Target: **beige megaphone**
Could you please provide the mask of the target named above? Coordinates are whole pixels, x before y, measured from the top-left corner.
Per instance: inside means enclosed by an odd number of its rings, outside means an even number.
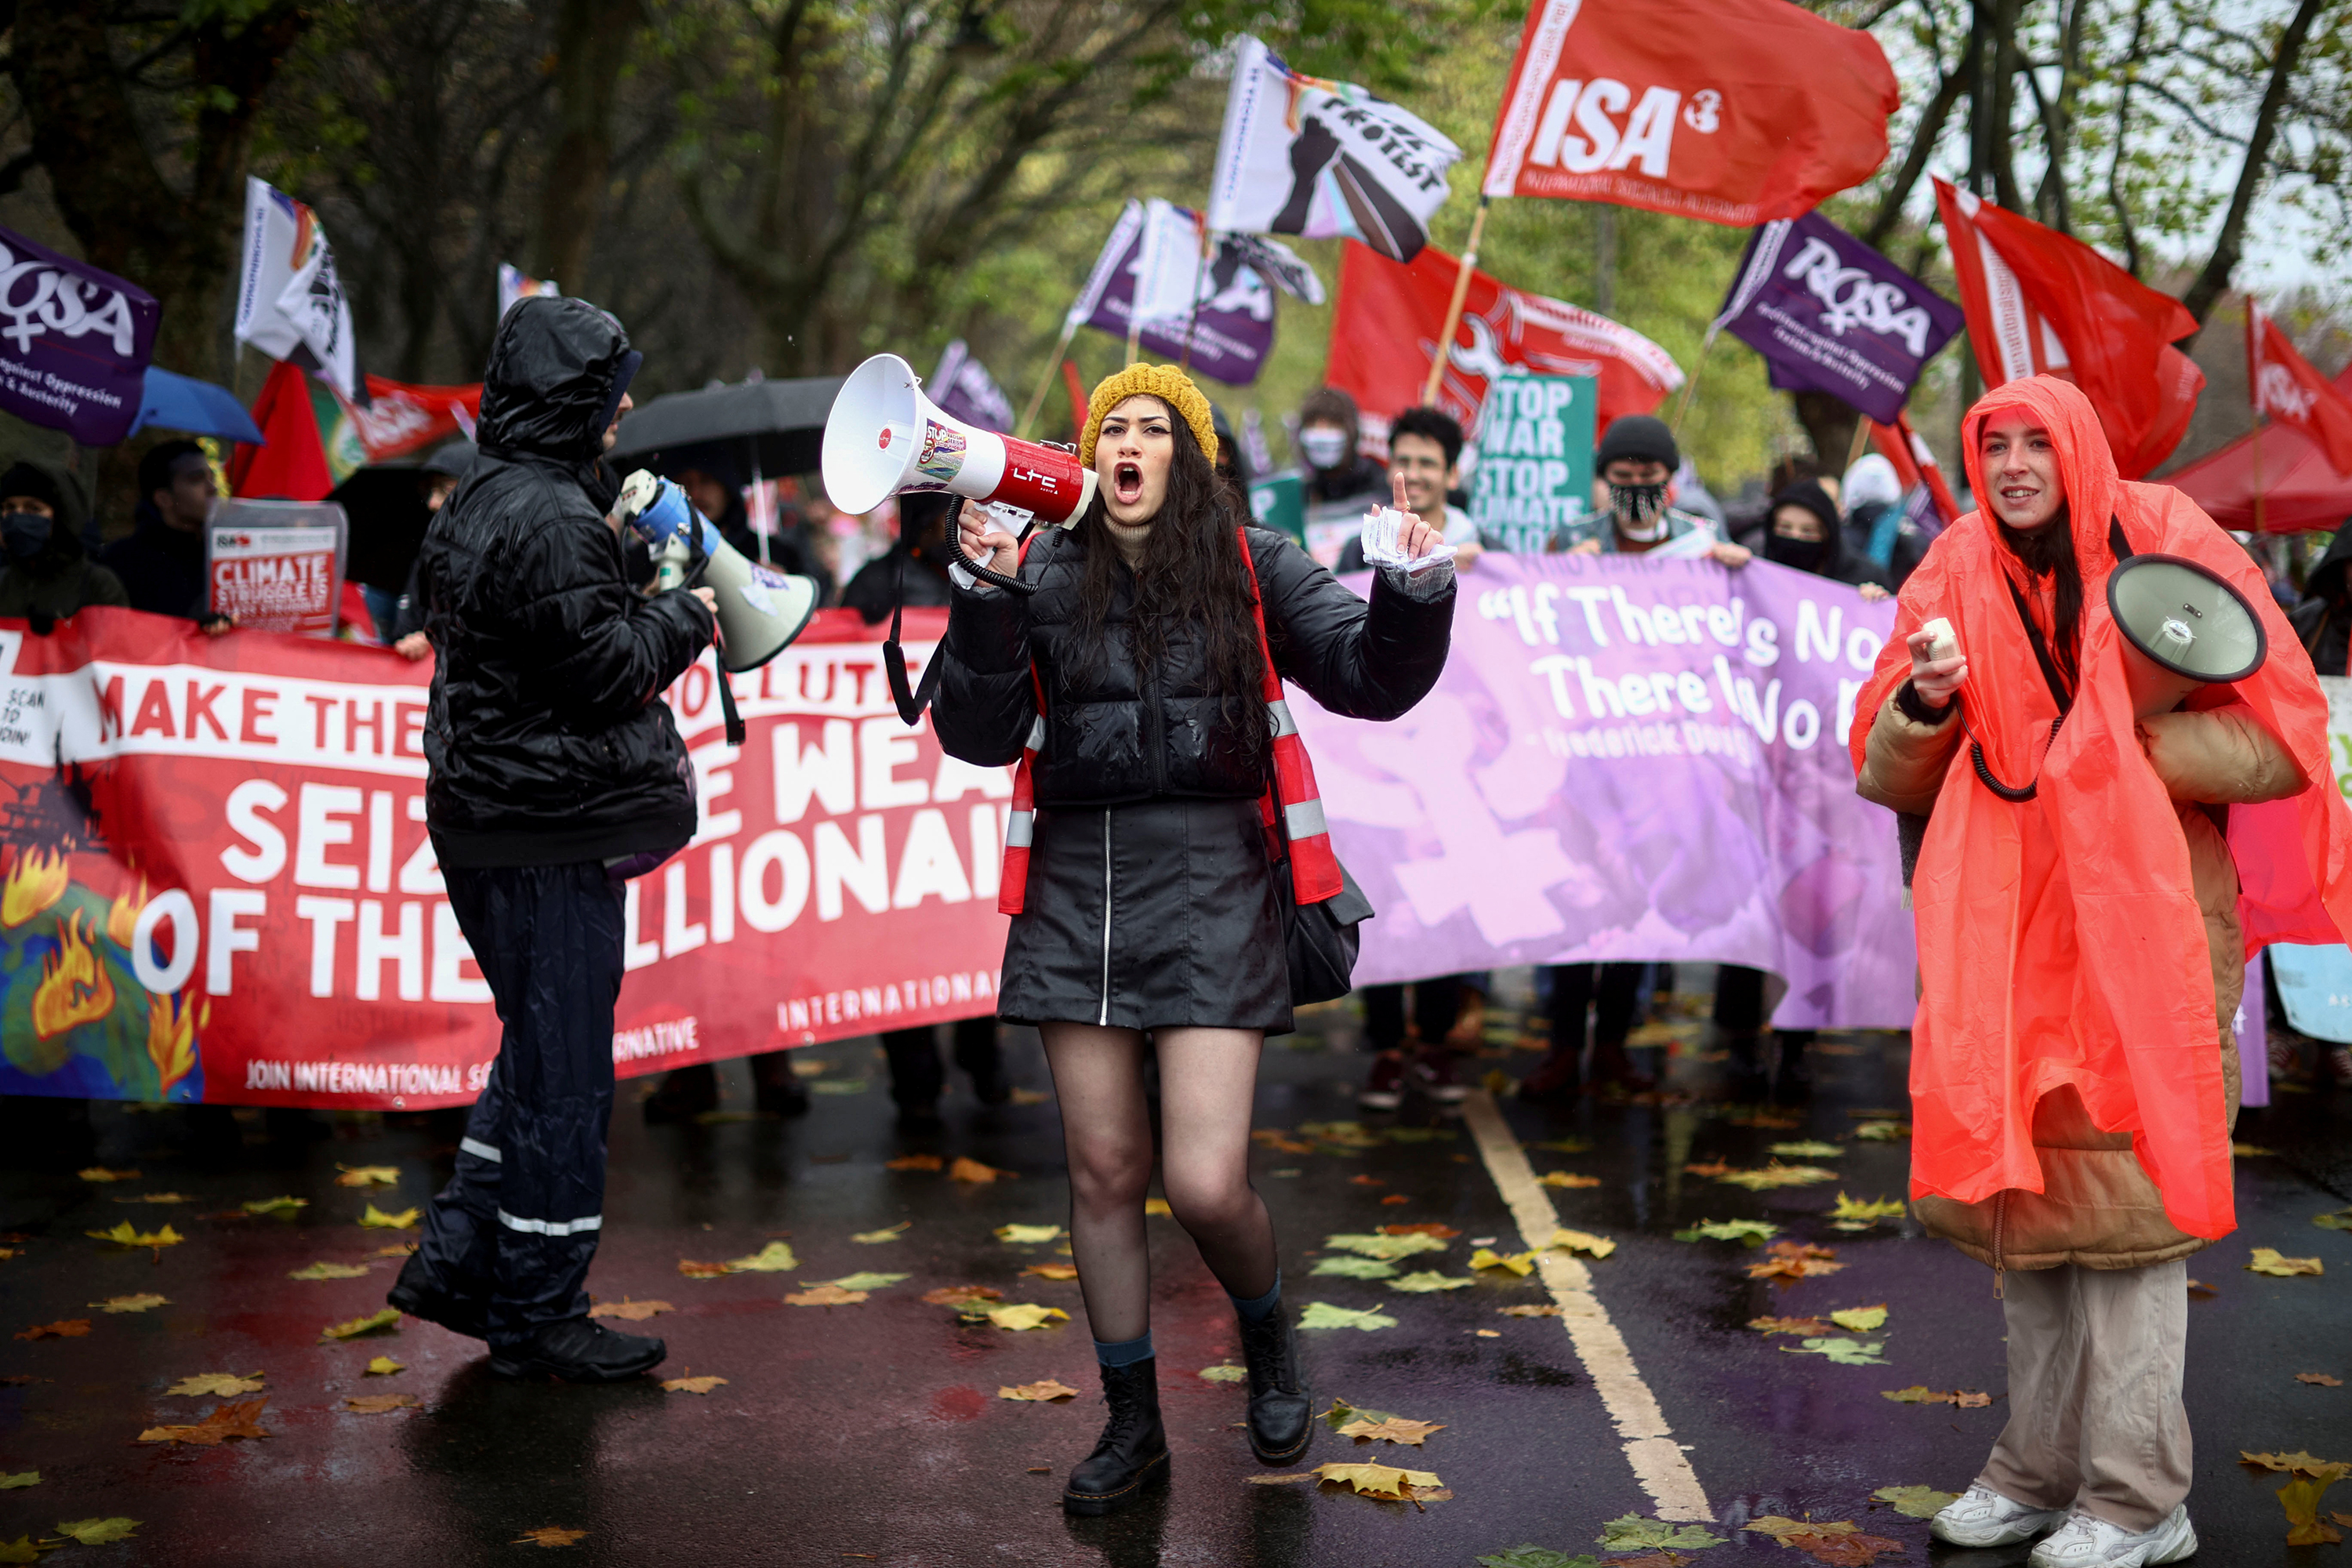
[[[2238,681],[2259,670],[2267,655],[2267,636],[2258,614],[2232,586],[2206,566],[2183,557],[2139,552],[2118,563],[2108,577],[2106,597],[2122,638],[2122,657],[2136,718],[2170,711],[2198,686]]]
[[[692,558],[690,541],[698,541],[706,560],[698,583],[714,590],[723,666],[730,672],[743,672],[762,666],[791,644],[807,627],[820,599],[818,585],[809,578],[782,574],[748,561],[692,506],[678,485],[641,468],[624,480],[618,505],[619,516],[651,542],[657,563],[657,584],[665,588],[683,585],[683,564]]]
[[[1068,451],[972,426],[941,411],[920,391],[920,379],[898,355],[882,354],[867,359],[846,378],[830,411],[824,437],[822,468],[828,500],[842,511],[862,515],[892,495],[909,492],[943,492],[1023,510],[1049,523],[1072,523],[1094,496],[1097,478]]]

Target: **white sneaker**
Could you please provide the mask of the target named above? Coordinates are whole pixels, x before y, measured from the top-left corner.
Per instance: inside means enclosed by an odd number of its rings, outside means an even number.
[[[2143,1568],[2179,1562],[2196,1554],[2198,1543],[2183,1504],[2150,1531],[2134,1532],[2078,1510],[2071,1513],[2062,1527],[2034,1548],[2028,1560],[2029,1568]]]
[[[1929,1522],[1931,1536],[1953,1545],[1979,1548],[2001,1546],[2029,1541],[2057,1527],[2066,1518],[2065,1510],[2035,1509],[2015,1501],[1979,1483],[1972,1483],[1964,1496],[1937,1512]]]

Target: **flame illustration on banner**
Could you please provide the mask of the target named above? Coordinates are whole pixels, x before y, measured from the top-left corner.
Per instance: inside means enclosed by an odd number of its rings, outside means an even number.
[[[66,891],[71,879],[65,856],[56,850],[42,848],[20,853],[0,886],[0,925],[14,927],[23,924],[55,905]]]
[[[147,879],[142,874],[139,877],[135,894],[127,889],[110,902],[105,928],[108,937],[126,951],[131,948],[138,918],[150,900]]]
[[[161,1088],[166,1093],[197,1066],[196,1030],[209,1024],[210,1001],[160,994],[150,998],[146,1049],[156,1068]]]
[[[33,994],[31,1011],[36,1035],[46,1041],[81,1025],[97,1022],[111,1013],[117,997],[111,976],[89,941],[87,912],[78,908],[58,922],[58,950],[43,960],[42,977]]]

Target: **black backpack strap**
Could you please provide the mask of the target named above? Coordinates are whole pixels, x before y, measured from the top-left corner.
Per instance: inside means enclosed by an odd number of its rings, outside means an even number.
[[[2020,620],[2062,719],[2071,710],[2073,693],[2064,684],[2044,637],[2033,619],[2025,598],[2015,584],[2004,574],[2004,581]]]
[[[2132,559],[2136,552],[2128,543],[2118,517],[2111,516],[2108,535],[2108,542],[2112,552],[2118,563]]]

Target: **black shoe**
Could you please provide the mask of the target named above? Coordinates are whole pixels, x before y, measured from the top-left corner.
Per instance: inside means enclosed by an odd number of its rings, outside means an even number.
[[[487,1338],[487,1302],[479,1298],[456,1296],[441,1289],[418,1254],[411,1254],[404,1264],[398,1279],[387,1295],[387,1303],[404,1313],[436,1324],[459,1334],[478,1339]]]
[[[791,1052],[777,1052],[753,1057],[751,1062],[757,1111],[789,1118],[805,1116],[811,1109],[811,1098],[791,1066]]]
[[[611,1383],[635,1377],[659,1363],[667,1354],[663,1340],[621,1333],[583,1316],[544,1326],[523,1344],[493,1352],[489,1363],[492,1373],[504,1378],[551,1376],[572,1383]]]
[[[1520,1098],[1535,1103],[1571,1104],[1580,1097],[1582,1086],[1580,1066],[1581,1042],[1566,1050],[1556,1045],[1520,1083],[1517,1091]]]
[[[971,1073],[971,1086],[976,1099],[984,1106],[1002,1106],[1011,1100],[1012,1086],[1000,1068],[992,1067]]]
[[[1104,1434],[1090,1455],[1072,1469],[1063,1500],[1066,1513],[1087,1515],[1108,1514],[1131,1504],[1148,1490],[1166,1486],[1169,1471],[1169,1455],[1158,1403],[1155,1357],[1121,1366],[1100,1368],[1108,1415]]]
[[[666,1075],[656,1090],[643,1102],[644,1121],[650,1126],[690,1121],[702,1113],[718,1110],[719,1096],[715,1067],[708,1062],[674,1069]]]
[[[1795,1103],[1810,1099],[1813,1089],[1812,1077],[1806,1057],[1807,1037],[1800,1036],[1793,1038],[1784,1037],[1780,1041],[1779,1068],[1773,1088],[1773,1098],[1780,1103]]]
[[[1240,1321],[1242,1346],[1248,1374],[1247,1429],[1250,1447],[1260,1462],[1275,1465],[1291,1464],[1304,1454],[1312,1436],[1312,1400],[1297,1370],[1295,1342],[1287,1316],[1278,1300],[1274,1310],[1256,1321]]]

